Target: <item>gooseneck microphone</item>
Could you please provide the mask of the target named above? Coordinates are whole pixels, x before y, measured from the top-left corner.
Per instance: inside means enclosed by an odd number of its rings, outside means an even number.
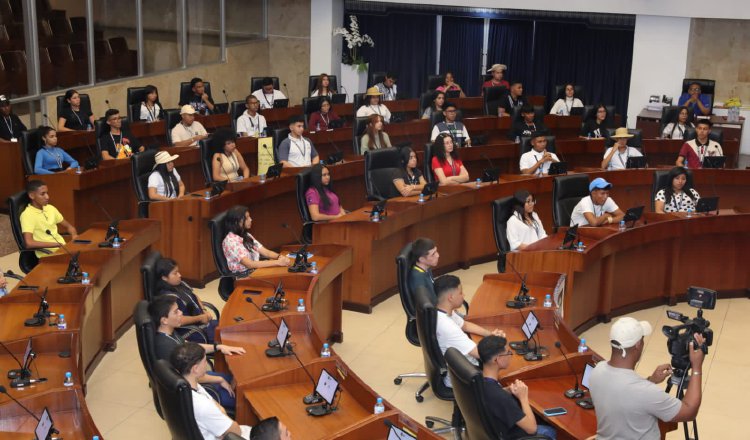
[[[19,281],[20,285],[16,287],[20,290],[28,290],[37,291],[40,287],[36,285],[31,285],[27,284],[23,276],[18,275],[11,270],[9,270],[2,274],[7,278],[11,278]]]
[[[230,111],[230,107],[229,103],[230,103],[228,96],[225,89],[222,89],[222,92],[224,96],[227,103],[227,113],[231,112]]]
[[[510,266],[518,278],[521,282],[519,292],[514,298],[514,300],[508,301],[506,303],[506,307],[520,309],[528,305],[532,301],[532,297],[528,296],[529,289],[526,284],[526,275],[522,276],[521,275],[510,260],[506,258],[506,261]]]
[[[494,163],[490,159],[490,158],[481,152],[480,157],[486,160],[490,166],[483,171],[483,181],[488,182],[494,182],[499,180],[500,170],[499,168],[494,166]]]
[[[283,87],[286,94],[286,96],[290,103],[291,101],[292,103],[291,96],[288,90],[287,85],[286,83],[282,83]]]
[[[4,386],[0,385],[0,393],[5,394],[19,406],[23,409],[29,414],[38,422],[40,421],[40,418],[37,416],[25,406],[22,404],[10,394]],[[52,434],[59,434],[59,431],[54,428],[54,426],[48,431]]]
[[[104,99],[106,100],[104,101],[106,105],[108,110],[111,109],[110,104],[108,99]]]
[[[119,220],[114,220],[113,218],[100,202],[96,196],[92,196],[90,200],[102,211],[110,223],[108,227],[104,242],[99,243],[98,247],[112,247],[112,242],[116,239],[121,242],[125,241],[119,236]]]
[[[575,383],[574,388],[566,390],[564,393],[565,397],[572,399],[583,397],[584,391],[579,388],[579,381],[578,376],[575,370],[567,357],[565,353],[562,349],[560,341],[556,341],[554,345],[560,352],[563,356],[570,370],[573,374],[575,378]]]
[[[56,238],[48,228],[45,232],[70,256],[70,261],[68,267],[64,276],[57,279],[59,284],[73,284],[81,281],[81,273],[79,261],[80,252],[78,252],[74,255],[67,249],[65,245]]]
[[[2,341],[0,341],[0,346],[13,358],[20,368],[18,369],[9,370],[7,374],[7,378],[10,379],[23,378],[30,377],[31,373]]]
[[[290,231],[294,239],[301,247],[295,252],[295,260],[293,264],[287,270],[292,273],[297,273],[306,272],[311,265],[308,261],[307,245],[302,242],[298,234],[292,229],[288,223],[280,223],[281,227]]]

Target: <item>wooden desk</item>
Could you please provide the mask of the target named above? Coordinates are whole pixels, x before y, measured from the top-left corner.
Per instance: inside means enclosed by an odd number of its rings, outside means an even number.
[[[31,411],[39,416],[46,406],[49,411],[56,429],[60,431],[59,438],[78,440],[89,440],[95,435],[102,436],[94,424],[93,420],[86,406],[83,393],[79,385],[75,387],[45,392],[29,398],[20,399],[21,403]],[[34,431],[38,422],[23,409],[14,402],[8,401],[0,405],[0,437],[9,440],[27,440],[34,437]]]

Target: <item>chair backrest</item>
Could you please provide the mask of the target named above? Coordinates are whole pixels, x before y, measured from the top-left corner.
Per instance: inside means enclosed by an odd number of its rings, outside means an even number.
[[[227,212],[225,211],[218,214],[209,221],[209,226],[211,234],[211,246],[213,258],[218,271],[221,276],[233,276],[234,274],[229,270],[226,258],[223,251],[222,243],[227,233],[224,227],[224,222]]]
[[[723,130],[720,128],[712,127],[709,133],[709,139],[714,141],[718,143],[723,146]],[[685,130],[684,140],[687,141],[692,140],[696,138],[697,134],[695,128],[689,128]]]
[[[482,371],[472,364],[455,347],[451,347],[446,350],[445,359],[451,381],[456,402],[464,418],[467,435],[473,440],[495,440],[502,439],[501,433],[496,433],[486,406],[484,395],[484,380]]]
[[[371,150],[365,154],[365,180],[368,200],[378,200],[378,201],[400,196],[400,194],[393,183],[393,177],[400,167],[400,156],[399,149],[395,148],[383,148],[385,149]]]
[[[556,100],[565,98],[565,89],[566,85],[564,84],[554,86],[553,99],[553,105]],[[574,85],[574,96],[583,102],[585,102],[585,88],[580,85]]]
[[[533,106],[534,112],[534,123],[543,123],[545,113],[544,106]],[[514,108],[511,114],[512,118],[511,120],[515,122],[523,119],[521,112],[522,107],[520,106]]]
[[[308,243],[312,243],[312,228],[304,226],[313,221],[310,214],[309,208],[307,204],[305,194],[307,190],[311,185],[311,174],[312,168],[306,168],[296,175],[296,198],[298,211],[303,224],[302,237],[303,242]]]
[[[384,81],[387,72],[373,72],[371,73],[370,73],[368,85],[370,87],[375,85]]]
[[[131,156],[131,176],[134,190],[139,207],[139,217],[144,218],[148,217],[148,204],[150,201],[148,194],[148,178],[152,171],[155,163],[155,158],[156,150],[148,149],[143,152]]]
[[[127,112],[127,116],[129,120],[136,121],[140,121],[140,109],[141,103],[145,101],[146,98],[145,93],[146,87],[130,87],[126,89]]]
[[[66,100],[64,95],[57,95],[56,98],[56,106],[57,116],[59,117],[64,109],[70,109],[70,105]],[[80,93],[80,107],[81,111],[86,111],[91,112],[91,104],[89,95],[85,93]]]
[[[26,246],[20,222],[20,216],[30,203],[30,200],[26,191],[23,190],[11,195],[7,200],[10,216],[11,230],[15,241],[19,250],[27,249]]]
[[[206,187],[210,186],[213,181],[212,170],[212,163],[213,151],[211,147],[212,143],[212,136],[207,138],[199,141],[199,145],[201,161],[201,167],[203,174]]]
[[[319,75],[309,75],[308,90],[310,95],[312,92],[318,88],[318,81]],[[329,90],[334,90],[338,91],[338,84],[336,75],[328,75],[329,81]]]
[[[400,300],[407,319],[405,331],[406,338],[412,345],[419,346],[419,341],[416,329],[416,311],[414,301],[414,295],[410,288],[408,280],[411,269],[410,253],[413,247],[410,241],[400,251],[396,258],[397,285],[398,285]]]
[[[503,86],[497,86],[495,87],[490,87],[484,88],[483,92],[484,92],[483,96],[484,114],[487,115],[497,115],[497,109],[500,103],[501,99],[508,94],[508,89]]]
[[[668,176],[669,174],[669,170],[658,170],[654,171],[651,193],[651,210],[655,212],[655,195],[660,189],[665,188],[670,184]],[[693,187],[693,174],[692,170],[687,169],[687,179],[686,186]]]
[[[430,297],[430,294],[424,286],[419,286],[414,292],[416,311],[417,331],[420,344],[422,350],[425,372],[429,383],[435,395],[442,400],[453,400],[453,393],[452,389],[446,386],[443,381],[443,377],[447,374],[445,360],[439,346],[436,334],[437,318],[437,310]]]
[[[587,174],[574,174],[572,175],[558,176],[553,179],[553,191],[552,195],[553,201],[553,223],[556,228],[569,225],[572,212],[575,207],[581,198],[589,195],[588,187],[589,181]]]
[[[188,104],[193,94],[192,89],[190,82],[180,82],[180,96],[178,105],[180,106]],[[211,91],[211,86],[210,82],[204,81],[204,91],[209,97],[209,98],[213,99]]]
[[[172,140],[171,131],[181,120],[180,109],[169,109],[164,111],[165,124],[167,145],[172,146],[173,142]]]
[[[510,252],[510,246],[507,237],[507,223],[513,212],[513,207],[516,199],[512,196],[509,196],[491,201],[492,207],[493,229],[495,242],[498,253],[498,257],[502,257],[504,263],[504,259],[505,253]]]
[[[39,128],[21,132],[20,139],[22,158],[24,169],[27,176],[34,174],[34,166],[36,154],[41,145],[41,142]]]
[[[423,175],[427,183],[432,183],[435,179],[434,174],[432,170],[431,164],[433,155],[433,142],[428,142],[424,144],[423,155]]]
[[[435,112],[431,113],[430,118],[431,127],[440,122],[442,122],[446,119],[442,111],[438,111],[440,112]],[[456,111],[456,121],[463,121],[463,114],[462,110],[458,109]]]
[[[157,360],[155,352],[155,336],[158,326],[154,325],[148,312],[148,307],[149,301],[145,300],[141,300],[136,304],[133,314],[133,318],[135,326],[137,343],[140,357],[148,378],[152,391],[155,407],[160,416],[163,417],[160,404],[154,377],[154,366]],[[149,257],[155,254],[160,255],[154,251]],[[147,283],[144,278],[144,285]],[[143,266],[141,272],[143,273]]]
[[[709,95],[710,109],[713,110],[714,97],[715,93],[715,80],[708,79],[688,78],[684,78],[682,85],[682,93],[688,93],[688,89],[690,84],[695,83],[699,84],[701,88],[701,94]]]
[[[230,119],[233,131],[236,132],[237,126],[237,119],[245,112],[246,108],[246,102],[243,100],[238,100],[236,101],[231,101],[229,105],[229,109]]]
[[[302,100],[302,106],[304,117],[305,123],[305,127],[308,128],[308,121],[311,114],[315,112],[320,110],[320,97],[303,97]],[[316,129],[314,127],[310,129]]]
[[[272,135],[274,159],[277,164],[279,161],[279,148],[280,144],[283,140],[287,138],[290,133],[290,129],[287,127],[285,128],[274,129],[272,132]]]
[[[596,117],[596,112],[595,105],[584,105],[584,109],[582,115],[582,122],[584,123],[588,120]],[[610,126],[614,125],[615,109],[614,105],[605,105],[607,112],[607,117],[605,120],[605,125]]]
[[[251,77],[250,88],[251,93],[257,90],[262,88],[262,82],[265,77]],[[270,77],[272,80],[274,89],[279,90],[279,77]]]
[[[365,99],[365,93],[355,93],[353,96],[353,100],[354,114],[356,115],[357,110],[362,106]]]
[[[627,145],[638,149],[642,148],[642,129],[628,129],[628,133],[633,135],[633,137],[628,139]],[[612,128],[607,128],[608,135],[605,142],[606,147],[608,148],[614,145],[615,141],[611,136],[615,134],[616,129]]]
[[[531,136],[521,136],[519,144],[520,150],[520,156],[532,149],[531,140]],[[555,136],[544,136],[547,140],[547,145],[546,150],[552,153],[556,153],[556,140]]]
[[[444,75],[428,75],[426,82],[426,91],[434,91],[438,87],[439,87],[445,83]]]
[[[680,107],[678,106],[664,106],[662,109],[662,113],[660,122],[660,126],[658,135],[661,136],[665,126],[672,122],[676,121]],[[688,119],[691,120],[691,115],[689,115]]]
[[[419,104],[417,117],[420,119],[426,108],[431,106],[436,93],[433,89],[433,91],[427,91],[421,94]]]
[[[195,420],[192,401],[192,390],[189,383],[173,369],[169,362],[162,360],[157,360],[154,366],[154,381],[163,415],[173,439],[196,440],[203,440],[202,435]]]
[[[158,295],[157,288],[158,282],[158,278],[156,274],[155,267],[157,261],[161,258],[161,254],[157,251],[152,251],[143,261],[140,269],[143,283],[145,299],[149,302]]]
[[[364,134],[366,130],[367,125],[369,121],[369,117],[355,117],[354,122],[352,127],[353,129],[352,140],[353,150],[354,154],[359,155],[361,154],[361,138]]]

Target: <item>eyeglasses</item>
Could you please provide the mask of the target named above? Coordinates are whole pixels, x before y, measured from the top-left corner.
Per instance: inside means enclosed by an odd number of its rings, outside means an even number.
[[[508,350],[504,353],[500,353],[496,356],[499,357],[507,356],[511,356],[513,355],[513,351],[512,350]]]
[[[445,110],[446,113],[456,113],[456,110]]]
[[[535,199],[531,199],[533,200],[526,200],[525,203],[528,204],[532,204],[532,205],[537,203]]]
[[[701,89],[697,87],[694,87],[689,89],[689,92],[697,92],[701,91]]]

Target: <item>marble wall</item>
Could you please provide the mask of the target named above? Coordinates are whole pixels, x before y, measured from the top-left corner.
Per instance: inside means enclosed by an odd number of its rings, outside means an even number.
[[[745,105],[750,104],[750,24],[747,20],[709,19],[692,19],[686,71],[686,77],[706,78],[716,80],[715,101],[722,102],[733,96],[739,96]]]

